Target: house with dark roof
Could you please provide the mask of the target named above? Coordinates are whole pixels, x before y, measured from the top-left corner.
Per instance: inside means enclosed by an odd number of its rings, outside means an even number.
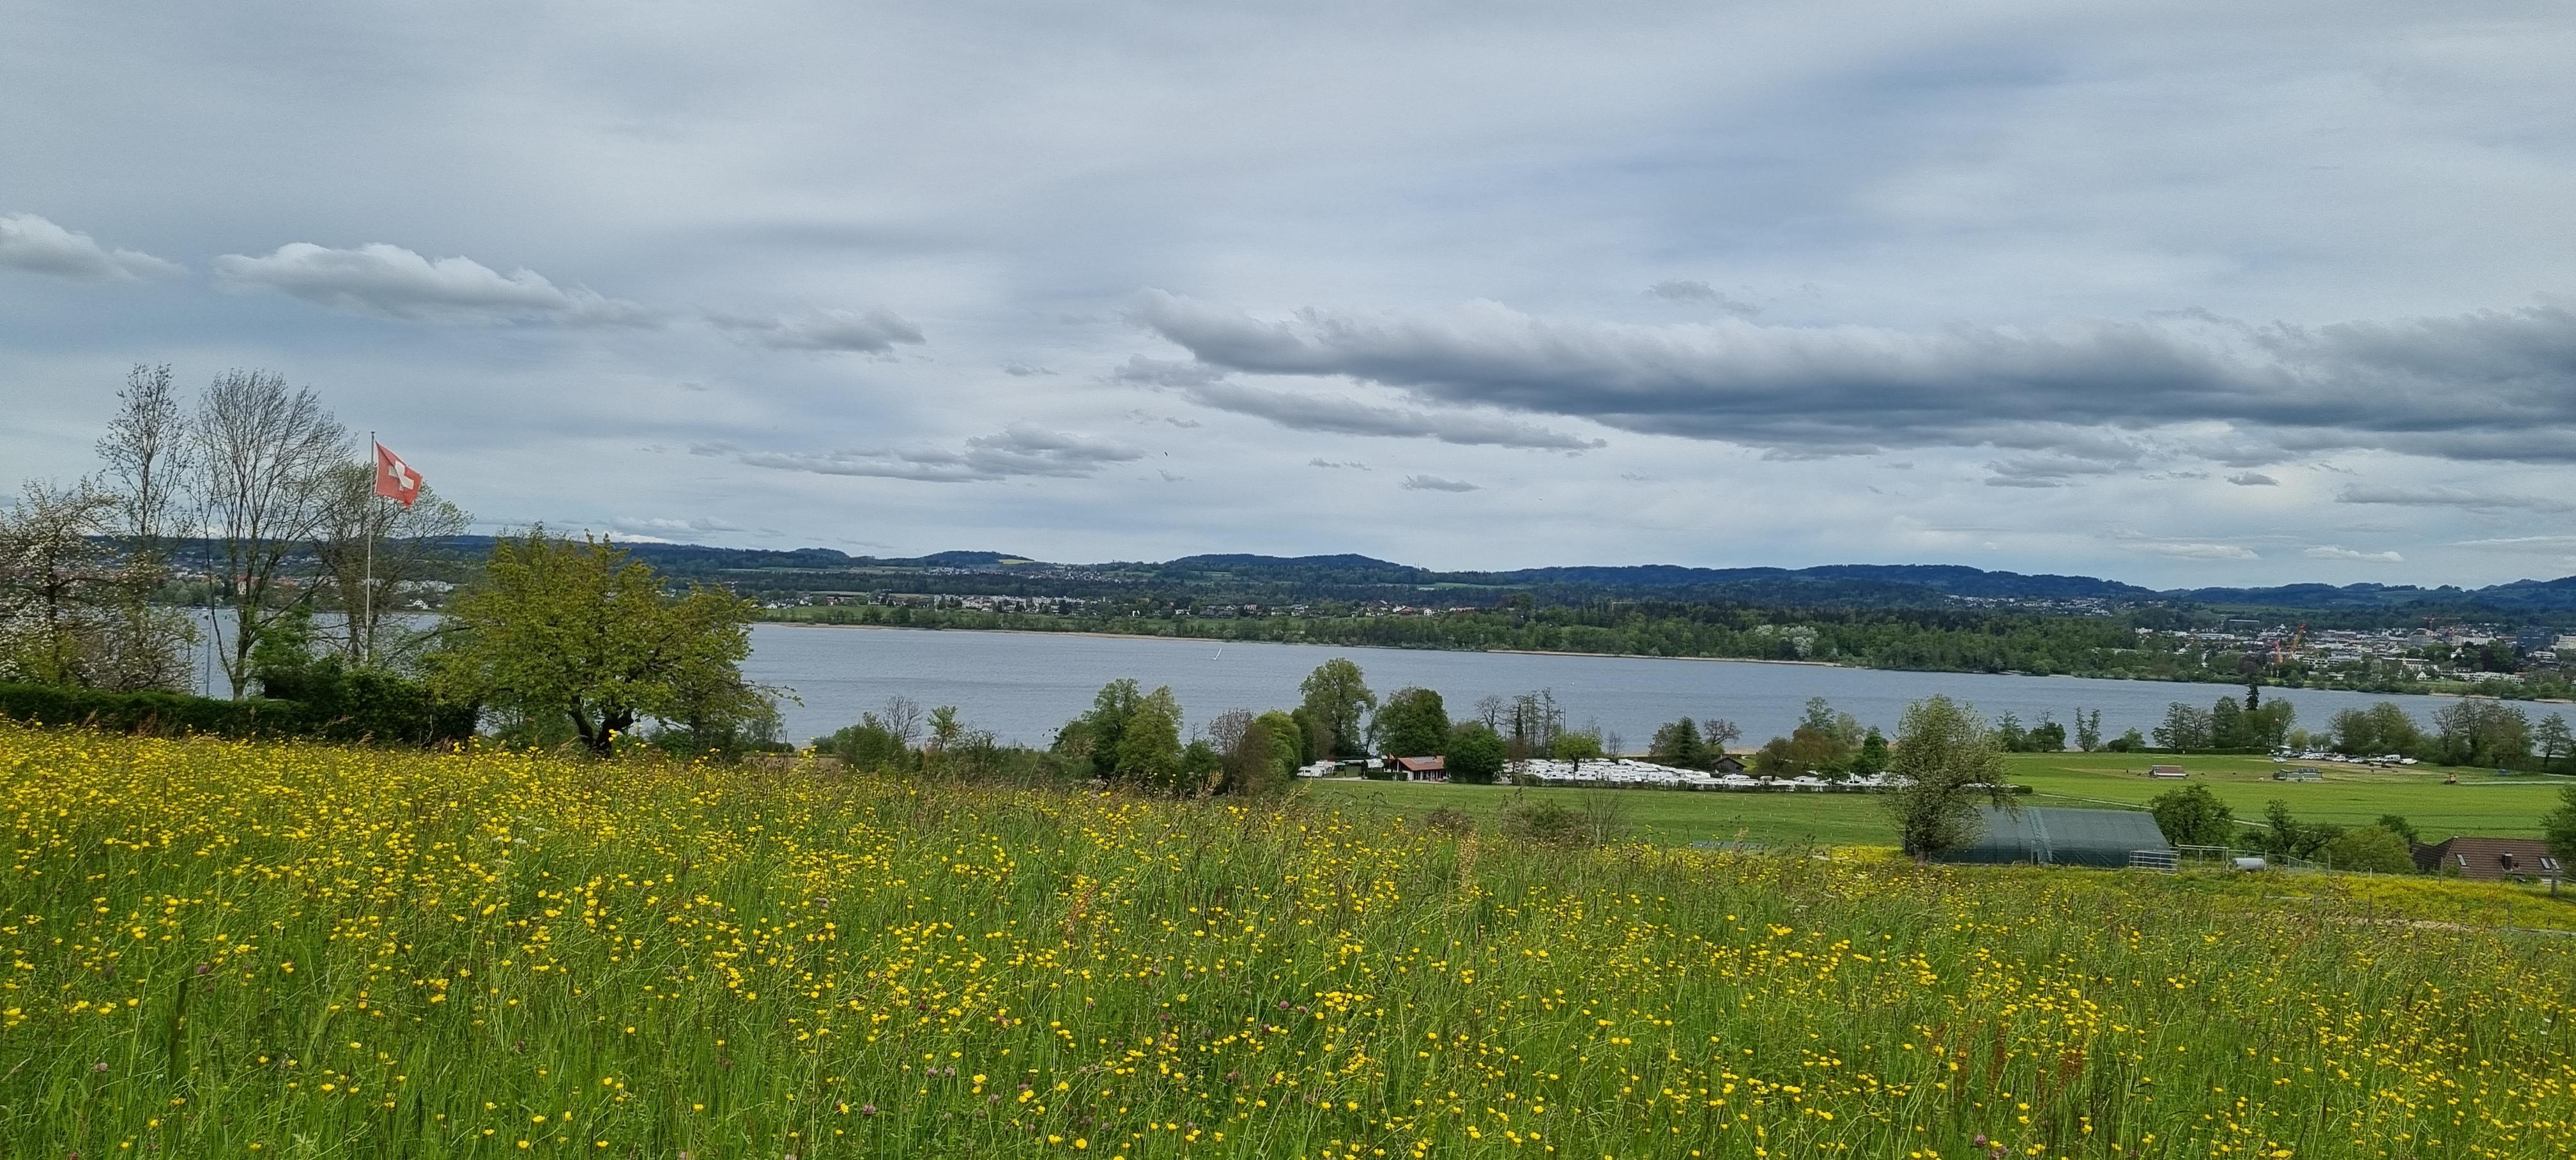
[[[2412,846],[2416,864],[2422,872],[2483,880],[2556,880],[2563,876],[2561,862],[2546,842],[2538,839],[2453,836],[2438,844]]]
[[[1716,775],[1741,774],[1747,770],[1745,764],[1733,756],[1721,754],[1709,767],[1709,772]]]
[[[1444,758],[1439,756],[1397,757],[1389,759],[1388,768],[1392,769],[1395,780],[1447,782]]]

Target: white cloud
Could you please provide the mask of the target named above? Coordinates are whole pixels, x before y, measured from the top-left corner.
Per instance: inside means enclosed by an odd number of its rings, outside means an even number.
[[[226,255],[214,260],[216,271],[235,288],[273,290],[334,311],[395,320],[450,325],[498,325],[521,322],[634,326],[652,324],[651,313],[634,303],[608,298],[584,288],[560,286],[524,267],[504,274],[463,256],[433,260],[401,247],[380,242],[343,250],[297,241],[264,256]]]
[[[0,266],[87,282],[134,281],[183,273],[180,265],[139,251],[105,247],[85,233],[69,230],[43,217],[27,213],[0,215]]]
[[[739,339],[778,349],[851,352],[885,354],[898,344],[920,345],[926,341],[919,327],[883,308],[863,312],[835,309],[814,311],[799,317],[774,319],[715,314],[710,318],[718,328]],[[1044,373],[1006,369],[1006,374]]]
[[[1399,485],[1403,490],[1416,491],[1464,492],[1480,490],[1478,484],[1432,475],[1409,475]]]
[[[2393,550],[2373,553],[2360,551],[2332,545],[2323,545],[2307,548],[2303,554],[2310,559],[2379,563],[2404,563],[2404,556]]]

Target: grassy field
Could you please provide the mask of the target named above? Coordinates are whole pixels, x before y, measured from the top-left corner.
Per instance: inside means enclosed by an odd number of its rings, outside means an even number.
[[[2576,1152],[2575,940],[2482,927],[2576,925],[2549,899],[2439,880],[2172,876],[2017,868],[1919,870],[1895,860],[1744,856],[1638,843],[1586,851],[1532,848],[1309,803],[1172,802],[1067,790],[978,788],[822,772],[572,761],[503,751],[444,755],[0,729],[0,794],[12,855],[0,885],[0,1156],[442,1157],[1433,1157],[2547,1157]]]
[[[2066,753],[2009,755],[2006,764],[2011,781],[2032,787],[2029,804],[2060,806],[2139,806],[2180,784],[2207,784],[2243,818],[2259,818],[2269,800],[2284,799],[2299,820],[2365,826],[2390,813],[2406,816],[2430,842],[2455,834],[2538,837],[2540,816],[2559,805],[2559,791],[2576,780],[2530,775],[2498,780],[2491,770],[2458,770],[2463,784],[2444,785],[2447,769],[2424,767],[2385,770],[2319,765],[2327,780],[2315,783],[2277,783],[2269,758],[2234,756],[2183,757]],[[1626,819],[1650,840],[1669,842],[1739,839],[1774,844],[1861,845],[1891,843],[1890,825],[1874,798],[1866,795],[1547,789],[1339,780],[1311,782],[1308,793],[1335,805],[1416,815],[1444,806],[1489,819],[1519,794],[1577,805],[1613,792]],[[2147,764],[2167,761],[2183,764],[2193,777],[2180,783],[2145,778]]]

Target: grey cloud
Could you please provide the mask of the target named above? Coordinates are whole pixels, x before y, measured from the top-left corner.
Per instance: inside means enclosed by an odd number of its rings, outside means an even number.
[[[2240,467],[2280,459],[2288,448],[2360,447],[2554,462],[2576,459],[2576,314],[2555,304],[2398,322],[2260,326],[2172,314],[2138,321],[2074,320],[2039,327],[1952,327],[1928,330],[1763,325],[1737,319],[1662,326],[1539,318],[1487,301],[1436,314],[1366,314],[1306,308],[1279,322],[1157,291],[1142,296],[1133,316],[1212,372],[1343,377],[1405,389],[1436,400],[1590,419],[1612,427],[1812,453],[1964,445],[2052,447],[2099,436],[2098,427],[2134,432],[2219,421],[2233,430],[2197,441],[2196,451]]]
[[[2576,511],[2576,503],[2549,497],[2482,492],[2441,485],[2395,486],[2356,485],[2343,489],[2336,498],[2343,503],[2456,508],[2477,511],[2498,511],[2513,510],[2552,513]]]
[[[1466,492],[1479,490],[1479,486],[1469,482],[1430,475],[1409,475],[1399,485],[1403,490],[1416,491]]]
[[[1707,303],[1727,313],[1749,318],[1762,312],[1760,306],[1738,300],[1717,290],[1708,282],[1701,280],[1665,280],[1649,286],[1645,292],[1647,296],[1673,301]]]
[[[1366,464],[1355,461],[1335,461],[1318,457],[1310,460],[1308,465],[1313,467],[1331,469],[1349,469],[1366,471],[1371,470]]]
[[[2261,558],[2255,550],[2239,545],[2184,541],[2156,540],[2140,540],[2121,543],[2120,547],[2130,551],[2184,559],[2214,561],[2253,561]]]
[[[1143,451],[1087,435],[1057,432],[1024,423],[1014,424],[997,434],[967,438],[962,449],[850,449],[821,452],[783,452],[750,450],[730,442],[701,443],[690,448],[693,454],[727,458],[747,465],[819,474],[890,478],[930,482],[983,482],[1022,477],[1087,477],[1106,466],[1144,459]]]
[[[2476,539],[2454,542],[2449,546],[2482,551],[2556,556],[2561,555],[2576,555],[2576,535],[2533,535],[2526,536]]]
[[[394,320],[452,325],[498,325],[520,322],[636,326],[653,324],[652,314],[634,303],[606,297],[580,286],[560,286],[524,267],[504,274],[463,256],[432,260],[402,247],[379,242],[345,250],[300,242],[287,244],[266,256],[225,255],[214,260],[215,270],[234,288],[273,290],[331,310]]]
[[[710,315],[710,321],[724,332],[740,340],[776,349],[886,354],[897,344],[920,345],[926,338],[916,325],[880,307],[863,312],[837,309],[816,310],[793,318],[769,318],[720,314]]]
[[[85,233],[69,230],[43,217],[28,213],[0,215],[0,267],[90,282],[133,281],[182,273],[184,268],[175,263],[137,251],[106,247]]]
[[[2034,488],[2066,487],[2079,478],[2109,474],[2119,471],[2121,465],[2098,460],[2059,456],[2049,456],[1992,462],[1986,466],[1993,474],[1984,481],[1988,486]]]
[[[2247,471],[2227,476],[2227,482],[2242,486],[2278,486],[2279,482],[2276,478],[2262,473]]]
[[[2394,550],[2372,553],[2331,545],[2321,545],[2307,548],[2303,554],[2310,559],[2381,563],[2403,563],[2405,558]]]
[[[1021,363],[1009,363],[1000,367],[1004,374],[1016,377],[1051,376],[1058,373],[1054,370],[1044,367]]]
[[[1211,408],[1263,418],[1291,429],[1354,435],[1427,438],[1454,444],[1578,451],[1606,447],[1604,442],[1502,418],[1450,411],[1430,411],[1373,405],[1342,397],[1260,388],[1229,382],[1216,382],[1184,388],[1185,397]]]
[[[609,521],[610,528],[619,532],[656,535],[683,535],[693,533],[736,533],[775,536],[783,534],[774,529],[756,529],[718,518],[701,517],[686,519],[666,518],[619,517]]]
[[[1112,374],[1114,381],[1180,390],[1185,397],[1210,408],[1262,418],[1291,429],[1340,434],[1425,438],[1456,444],[1578,451],[1607,446],[1603,440],[1580,437],[1508,419],[1450,411],[1430,411],[1374,405],[1342,397],[1254,387],[1230,381],[1226,370],[1200,363],[1133,356]]]
[[[1143,356],[1132,356],[1110,375],[1114,381],[1143,386],[1171,388],[1186,388],[1206,385],[1223,381],[1229,373],[1223,369],[1196,362],[1154,359]]]

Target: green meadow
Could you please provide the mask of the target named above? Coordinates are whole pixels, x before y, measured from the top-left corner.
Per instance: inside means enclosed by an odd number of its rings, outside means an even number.
[[[2258,818],[2271,799],[2284,800],[2299,820],[2363,826],[2391,813],[2406,817],[2431,842],[2456,834],[2539,837],[2540,816],[2557,805],[2559,790],[2576,779],[2527,775],[2499,779],[2493,771],[2420,766],[2385,770],[2311,763],[2325,774],[2321,782],[2293,783],[2272,780],[2276,765],[2264,757],[2069,753],[2008,755],[2009,778],[2034,790],[2022,800],[2031,805],[2143,808],[2153,797],[2183,784],[2206,784],[2242,818]],[[1411,816],[1446,807],[1488,820],[1512,802],[1556,799],[1576,808],[1604,801],[1636,832],[1655,841],[1745,840],[1770,844],[1862,845],[1891,843],[1889,824],[1874,797],[1864,794],[1760,793],[1654,790],[1547,789],[1322,779],[1308,789],[1318,803]],[[2144,773],[2150,763],[2179,763],[2192,775],[2185,781],[2151,780]],[[2454,772],[2460,784],[2445,784]]]

